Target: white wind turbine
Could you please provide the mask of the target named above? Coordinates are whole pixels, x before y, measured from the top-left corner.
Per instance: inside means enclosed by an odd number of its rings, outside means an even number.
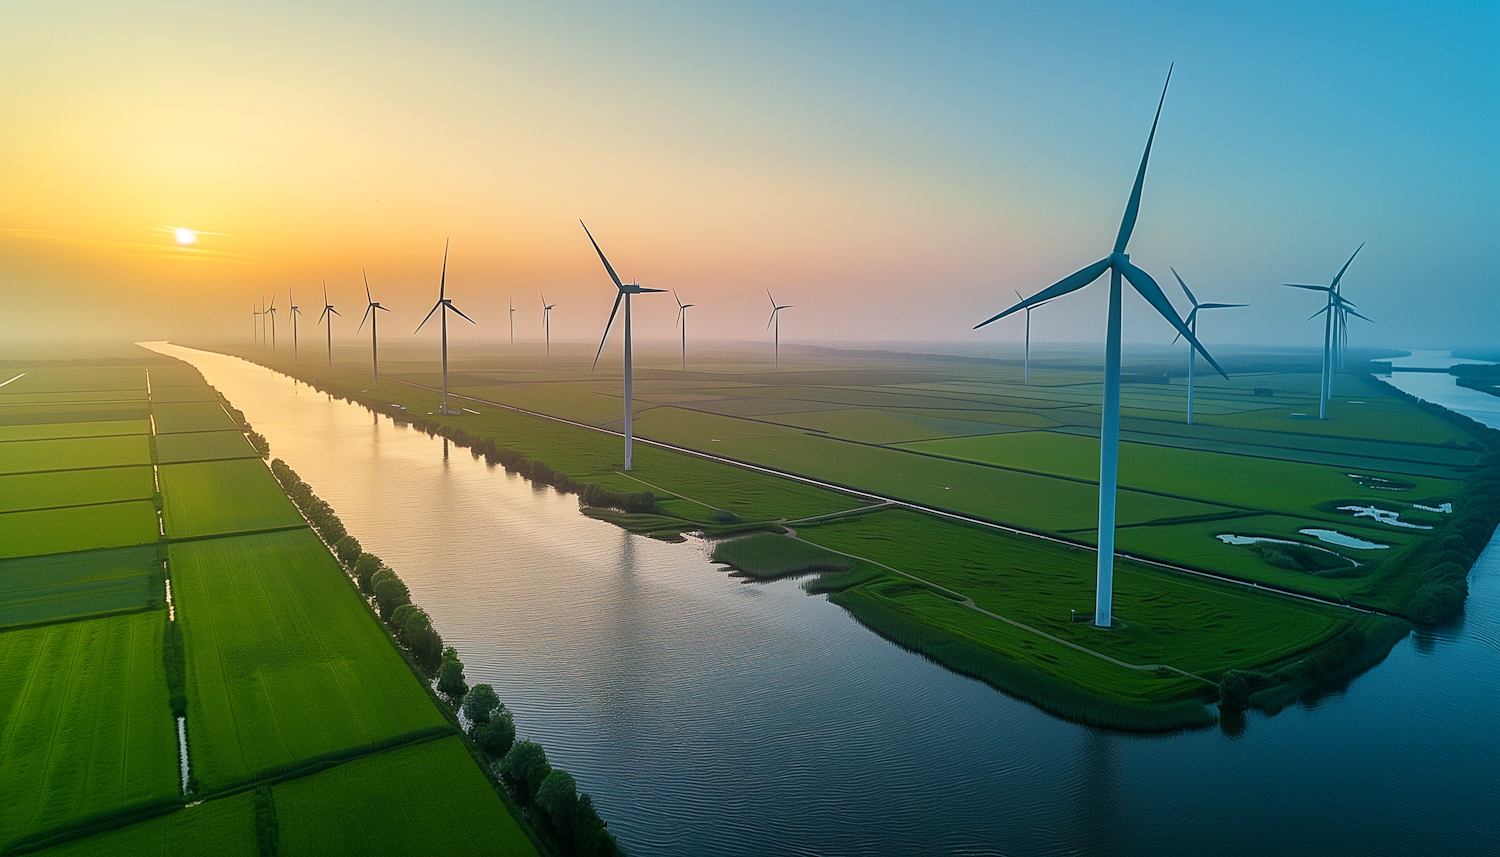
[[[448,243],[445,239],[445,247],[440,284],[440,297],[415,331],[414,336],[434,313],[440,311],[442,370],[442,401],[439,413],[447,415],[456,415],[461,412],[448,407],[448,373],[447,314],[450,310],[471,323],[476,323],[455,306],[450,299],[445,298],[446,262],[448,251]]]
[[[590,241],[617,289],[617,295],[593,365],[596,367],[610,328],[623,300],[625,309],[623,322],[624,330],[624,431],[625,446],[624,459],[624,471],[632,471],[633,435],[632,343],[631,296],[635,294],[662,292],[666,290],[644,288],[634,281],[630,284],[624,284],[616,273],[584,224],[580,220]]]

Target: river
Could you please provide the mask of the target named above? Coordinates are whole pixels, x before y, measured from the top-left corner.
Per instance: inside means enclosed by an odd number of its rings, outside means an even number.
[[[470,683],[489,682],[515,715],[519,736],[542,743],[554,764],[571,771],[632,855],[950,855],[1431,853],[1492,854],[1500,831],[1500,734],[1493,726],[1500,695],[1500,537],[1493,541],[1472,572],[1468,611],[1459,623],[1407,637],[1385,662],[1340,691],[1269,717],[1252,713],[1243,728],[1149,737],[1105,732],[1060,720],[881,640],[822,597],[805,595],[796,580],[746,585],[708,561],[704,543],[668,544],[632,535],[578,513],[576,500],[529,484],[442,442],[237,358],[158,343],[154,348],[192,363],[245,414],[271,445],[336,511],[364,546],[397,569],[442,635],[464,658]],[[1399,386],[1500,427],[1500,400],[1455,386],[1446,374],[1397,374]]]

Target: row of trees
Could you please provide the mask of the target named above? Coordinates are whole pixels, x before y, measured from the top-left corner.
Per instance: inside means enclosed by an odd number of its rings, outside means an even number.
[[[549,839],[557,853],[571,857],[613,857],[624,853],[594,807],[591,796],[579,793],[574,778],[565,771],[551,767],[543,747],[532,741],[515,742],[515,727],[512,715],[488,684],[480,684],[469,690],[462,703],[462,712],[470,724],[469,735],[496,767],[501,781],[538,829]]]

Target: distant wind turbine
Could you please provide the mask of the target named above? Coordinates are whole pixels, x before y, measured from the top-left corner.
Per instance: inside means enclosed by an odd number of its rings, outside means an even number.
[[[1039,308],[1043,304],[1039,303],[1025,308],[1025,338],[1023,372],[1023,383],[1029,384],[1029,347],[1031,320],[1031,313],[1033,309]],[[1023,301],[1025,300],[1018,290],[1013,290],[1019,299]]]
[[[259,344],[260,312],[256,307],[256,303],[252,300],[252,311],[253,323],[252,338],[253,344]]]
[[[546,360],[550,363],[550,311],[554,309],[556,304],[547,304],[544,293],[540,293],[543,307],[544,325],[544,333],[546,345]]]
[[[300,308],[295,305],[291,288],[289,285],[289,310],[293,326],[294,352],[294,364],[298,359],[298,329],[297,318],[300,314]]]
[[[1108,256],[1074,273],[976,326],[982,327],[1006,316],[1083,288],[1094,282],[1107,271],[1111,272],[1107,327],[1104,399],[1102,412],[1100,488],[1095,626],[1108,628],[1112,623],[1112,591],[1120,413],[1121,317],[1122,278],[1127,281],[1223,375],[1222,369],[1182,321],[1158,285],[1150,275],[1130,262],[1126,250],[1137,219],[1150,151],[1167,89],[1165,85],[1113,250]],[[1169,86],[1171,68],[1166,79]]]
[[[510,342],[511,346],[514,346],[514,324],[515,322],[514,315],[516,311],[513,304],[513,297],[509,302],[510,335]]]
[[[440,284],[440,297],[414,333],[419,332],[432,315],[440,310],[442,366],[442,401],[440,413],[448,415],[457,415],[459,411],[451,409],[448,404],[448,375],[447,314],[450,310],[471,323],[476,323],[455,306],[450,299],[445,298],[446,262],[448,251],[448,243],[445,239],[445,247]]]
[[[275,318],[276,309],[274,305],[275,296],[273,294],[268,312],[270,319],[271,343],[273,356],[276,350],[276,341]]]
[[[370,322],[372,329],[372,365],[374,381],[374,388],[378,389],[379,378],[378,367],[378,340],[377,329],[378,311],[390,311],[379,303],[373,301],[369,287],[367,274],[362,267],[362,273],[367,293],[367,308],[359,328],[361,330],[366,320]]]
[[[1247,306],[1242,304],[1206,303],[1200,304],[1174,268],[1170,268],[1193,307],[1185,321],[1189,330],[1196,336],[1196,322],[1199,311],[1223,308],[1235,308]],[[1192,425],[1194,412],[1194,390],[1196,355],[1196,350],[1190,346],[1189,353],[1187,388],[1187,423]],[[1181,337],[1180,333],[1173,339],[1174,343]]]
[[[624,471],[632,471],[633,434],[632,361],[632,334],[631,295],[636,294],[662,292],[666,290],[643,288],[635,281],[627,285],[622,282],[583,222],[579,220],[595,250],[617,289],[617,295],[598,350],[593,366],[596,367],[610,328],[623,300],[625,308],[623,323],[624,327],[624,438],[625,442]]]
[[[767,293],[772,307],[772,311],[768,323],[768,328],[774,327],[775,331],[774,335],[775,349],[775,367],[779,370],[779,315],[780,311],[792,308],[792,305],[778,305],[767,288]]]
[[[677,326],[681,326],[682,336],[682,368],[684,372],[686,368],[685,356],[686,350],[685,342],[686,340],[686,326],[685,321],[686,315],[685,310],[696,305],[692,304],[683,304],[674,289],[672,292],[679,308],[677,319]]]
[[[1353,310],[1354,305],[1343,299],[1339,292],[1342,278],[1365,243],[1361,243],[1328,286],[1300,284],[1283,284],[1289,287],[1325,292],[1326,296],[1325,306],[1308,319],[1325,314],[1325,326],[1320,383],[1319,419],[1326,419],[1326,404],[1332,396],[1335,352],[1334,340],[1337,328],[1346,313],[1368,321],[1369,319]]]
[[[325,279],[323,282],[323,287],[325,298],[325,304],[319,318],[319,324],[323,324],[325,319],[327,324],[328,356],[328,361],[330,368],[332,364],[331,357],[331,332],[332,316],[340,315],[328,300]]]

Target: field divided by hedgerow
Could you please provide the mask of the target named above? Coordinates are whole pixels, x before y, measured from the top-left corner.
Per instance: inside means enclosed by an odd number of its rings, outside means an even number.
[[[156,491],[150,466],[139,466],[44,473],[0,474],[0,512],[136,500],[150,500]]]
[[[166,857],[261,857],[255,836],[254,793],[242,793],[226,798],[213,800],[123,827],[68,841],[39,852],[44,857],[134,857],[141,855]]]
[[[273,789],[283,857],[322,857],[420,854],[441,842],[443,855],[525,855],[537,853],[456,736],[408,747],[393,749],[344,764],[330,770],[276,785]]]
[[[34,511],[0,513],[0,557],[30,556],[152,543],[159,540],[159,529],[155,506],[149,501],[127,502]]]
[[[189,722],[195,724],[193,751],[196,773],[208,789],[242,781],[269,768],[446,723],[326,549],[310,529],[178,543],[170,547],[174,589],[188,657]]]
[[[165,524],[168,536],[179,537],[241,532],[280,527],[304,525],[304,521],[261,461],[250,459],[160,465],[159,469],[164,506]]]
[[[163,612],[153,611],[138,614],[62,623],[0,632],[0,782],[0,848],[16,839],[84,817],[152,798],[170,798],[180,791],[175,725],[169,708],[162,656]]]
[[[100,613],[144,608],[163,601],[162,570],[155,545],[0,560],[0,627],[46,622]]]

